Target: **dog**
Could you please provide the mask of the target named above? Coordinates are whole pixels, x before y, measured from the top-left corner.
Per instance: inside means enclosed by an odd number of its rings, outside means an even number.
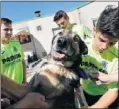
[[[86,55],[88,52],[87,46],[86,45],[77,34],[73,33],[69,31],[65,30],[65,31],[60,32],[55,36],[53,37],[51,49],[50,53],[47,58],[47,62],[40,68],[38,70],[31,80],[30,81],[27,86],[32,92],[39,92],[45,96],[48,103],[48,108],[54,109],[53,108],[70,108],[74,109],[76,108],[75,104],[74,95],[74,88],[76,88],[79,86],[80,82],[79,83],[80,78],[82,78],[86,79],[87,77],[87,76],[83,70],[79,68],[79,66],[82,60],[82,55]],[[28,93],[28,89],[25,93],[25,94]],[[17,93],[19,96],[18,92]]]
[[[35,88],[35,92],[39,92],[46,96],[46,100],[50,100],[50,106],[48,107],[55,108],[75,108],[74,97],[74,88],[77,88],[78,86],[80,77],[85,77],[84,74],[84,73],[80,68],[79,70],[79,66],[82,60],[82,55],[86,55],[88,52],[87,46],[85,44],[78,35],[66,30],[62,32],[60,32],[53,38],[52,42],[51,51],[48,57],[48,63],[43,66],[37,74],[33,77],[29,83],[30,86],[34,86]],[[80,74],[81,72],[83,75],[83,76]],[[47,89],[49,91],[44,91]],[[51,102],[52,100],[52,104]]]

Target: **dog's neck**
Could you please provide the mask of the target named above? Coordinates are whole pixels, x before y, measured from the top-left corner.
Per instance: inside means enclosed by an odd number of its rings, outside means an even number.
[[[48,62],[52,64],[63,66],[64,66],[62,62],[54,60],[51,58],[47,60],[49,61]]]
[[[49,63],[57,65],[62,66],[66,68],[70,68],[68,69],[72,68],[72,67],[74,63],[69,61],[64,62],[55,60],[53,59],[49,59],[48,61]]]
[[[65,67],[65,64],[59,61],[55,61],[52,59],[50,59],[49,63],[54,64],[60,66],[62,66],[69,70],[74,72],[79,78],[88,79],[89,77],[90,76],[86,73],[85,72],[83,69],[79,68],[79,65],[76,63],[72,65],[70,66],[72,67]],[[67,64],[69,64],[68,62]]]
[[[48,61],[48,63],[53,64],[60,66],[62,66],[68,69],[69,70],[73,71],[79,78],[88,79],[89,77],[89,76],[87,73],[86,74],[84,70],[80,69],[79,65],[79,61],[80,59],[76,61],[78,62],[76,62],[70,67],[65,67],[64,63],[60,62],[61,61],[56,61],[51,58],[49,58]]]

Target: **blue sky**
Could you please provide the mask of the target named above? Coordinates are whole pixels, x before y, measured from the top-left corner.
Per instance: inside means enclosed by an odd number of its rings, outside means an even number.
[[[3,1],[5,2],[1,2],[1,17],[7,17],[13,20],[13,22],[17,22],[31,19],[35,17],[34,11],[39,10],[41,11],[41,14],[43,17],[54,14],[56,11],[61,10],[61,9],[66,11],[70,11],[76,8],[88,3],[88,2],[75,1],[74,3],[73,1],[67,2],[69,1],[65,2],[60,2],[62,1],[58,2],[56,1],[50,2],[52,1],[48,2],[49,1],[45,2],[47,1],[41,2],[42,1],[37,2],[39,1],[35,2],[27,2],[29,1],[24,2],[20,1],[22,2],[15,2],[17,1],[11,2],[12,1],[7,2]]]

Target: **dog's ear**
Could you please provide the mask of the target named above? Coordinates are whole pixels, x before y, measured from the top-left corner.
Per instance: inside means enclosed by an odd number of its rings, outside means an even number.
[[[52,40],[52,45],[54,40],[58,35],[63,35],[62,31],[61,33],[60,31],[58,34],[54,36]]]
[[[51,47],[50,53],[48,54],[51,54],[52,48],[53,43],[55,39],[58,35],[59,33],[59,35],[63,33],[61,32],[60,32],[52,38]]]
[[[54,40],[56,37],[56,35],[55,35],[52,40],[52,45]]]
[[[78,39],[80,52],[83,56],[84,55],[88,54],[88,48],[84,41],[80,38],[80,36],[76,34],[74,37]]]

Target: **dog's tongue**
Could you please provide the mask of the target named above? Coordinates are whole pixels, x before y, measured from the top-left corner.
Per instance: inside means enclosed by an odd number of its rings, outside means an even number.
[[[55,52],[55,56],[61,58],[63,58],[65,55],[66,54]]]

